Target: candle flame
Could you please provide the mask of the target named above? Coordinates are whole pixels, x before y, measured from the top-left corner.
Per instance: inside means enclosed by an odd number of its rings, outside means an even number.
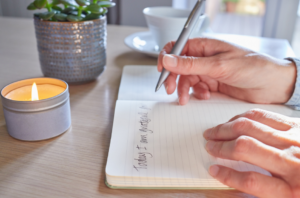
[[[37,87],[35,81],[32,86],[31,99],[33,101],[39,100],[38,92]]]

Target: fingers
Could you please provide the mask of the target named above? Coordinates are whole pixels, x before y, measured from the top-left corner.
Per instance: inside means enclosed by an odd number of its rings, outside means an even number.
[[[275,129],[282,131],[287,131],[291,129],[292,127],[297,126],[298,126],[298,123],[294,122],[294,119],[280,114],[264,110],[258,109],[253,109],[241,114],[236,116],[229,121],[231,121],[235,120],[239,118],[244,117],[261,123],[269,126]]]
[[[195,97],[199,99],[201,99],[208,100],[210,97],[210,93],[209,88],[207,84],[203,82],[200,82],[196,84],[193,87],[193,92]]]
[[[222,41],[212,39],[204,38],[189,39],[181,53],[186,55],[189,57],[183,57],[172,55],[168,55],[173,47],[175,42],[169,42],[160,53],[158,60],[158,71],[162,71],[163,67],[169,71],[179,74],[187,75],[191,74],[196,75],[208,75],[214,78],[223,74],[224,74],[223,70],[226,69],[221,63],[219,55],[222,53],[227,52],[231,50],[238,49],[232,45]],[[240,48],[239,51],[243,51]]]
[[[280,175],[287,175],[290,167],[289,168],[290,163],[289,163],[284,151],[278,149],[264,144],[256,139],[246,136],[241,136],[235,140],[229,141],[207,141],[206,148],[207,152],[216,157],[225,159],[229,159],[239,161],[244,161],[258,166],[267,170],[273,174]]]
[[[202,82],[206,84],[211,92],[218,92],[219,83],[218,81],[207,76],[200,76]]]
[[[179,103],[180,105],[184,105],[187,104],[188,101],[190,96],[189,93],[190,87],[192,87],[196,84],[200,82],[200,78],[198,76],[192,75],[194,76],[180,76],[180,78],[178,84],[178,91]]]
[[[170,73],[168,77],[165,81],[164,84],[167,94],[171,94],[176,90],[177,82],[176,84],[177,74],[173,73]]]
[[[285,134],[275,129],[256,121],[254,121],[244,117],[239,118],[234,120],[217,126],[206,130],[203,135],[207,141],[208,140],[227,141],[236,139],[240,136],[244,135],[252,137],[268,145],[275,147],[279,149],[284,149],[288,148],[292,145],[296,146],[300,146],[299,142],[293,139],[297,139],[295,135],[294,138],[291,138]]]
[[[271,112],[259,109],[248,110],[246,113],[234,117],[228,122],[206,130],[203,134],[206,140],[228,141],[233,140],[243,135],[252,137],[256,139],[265,144],[275,147],[279,149],[285,149],[290,147],[291,145],[296,146],[300,146],[299,136],[297,132],[294,131],[298,128],[291,129],[295,125],[294,118],[290,118],[286,116]],[[282,131],[287,131],[283,133]]]
[[[218,180],[222,183],[226,185],[247,193],[260,197],[271,198],[292,197],[291,189],[290,189],[289,185],[282,180],[278,179],[278,178],[266,176],[255,172],[239,172],[226,167],[217,165],[214,165],[209,168],[209,172],[211,176]]]
[[[158,60],[157,68],[159,72],[161,72],[163,68],[162,60],[163,60],[164,55],[170,53],[175,43],[174,41],[167,43],[164,47],[162,51],[161,51],[159,55]]]
[[[184,75],[207,75],[216,79],[220,76],[225,68],[224,67],[221,63],[216,61],[216,58],[212,57],[202,57],[184,56],[180,56],[165,54],[162,59],[162,66],[169,71],[177,74]]]
[[[264,139],[268,139],[272,138],[272,142],[274,140],[272,136],[277,130],[267,126],[255,121],[245,118],[238,118],[236,120],[222,124],[221,124],[217,126],[206,130],[203,135],[204,136],[206,140],[215,140],[224,141],[233,140],[243,135],[250,136],[258,140],[263,142]]]

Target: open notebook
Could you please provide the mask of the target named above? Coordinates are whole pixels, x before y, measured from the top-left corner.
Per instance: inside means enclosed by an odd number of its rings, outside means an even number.
[[[155,66],[125,66],[123,72],[118,99],[116,106],[111,140],[106,168],[106,182],[109,187],[114,188],[222,188],[229,188],[210,176],[208,172],[209,166],[213,164],[220,164],[241,171],[255,171],[263,174],[270,175],[268,172],[256,166],[239,161],[234,161],[215,158],[208,154],[205,149],[206,140],[201,136],[206,129],[228,121],[232,117],[253,108],[260,108],[276,112],[290,116],[300,116],[300,112],[295,111],[283,105],[262,105],[252,104],[237,100],[218,93],[213,93],[211,100],[198,100],[193,97],[186,106],[179,106],[177,103],[177,94],[167,95],[163,87],[156,93],[154,92],[156,84],[160,74],[157,71]]]

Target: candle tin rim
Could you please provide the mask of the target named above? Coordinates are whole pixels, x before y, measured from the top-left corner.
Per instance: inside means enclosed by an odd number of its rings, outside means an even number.
[[[32,112],[41,111],[49,109],[54,108],[66,102],[69,98],[69,85],[63,80],[55,78],[43,77],[38,77],[34,78],[28,78],[14,82],[11,83],[3,87],[0,92],[3,107],[8,109],[11,110],[21,112]],[[9,86],[15,83],[27,80],[32,80],[34,79],[46,79],[55,80],[63,82],[66,86],[64,91],[61,93],[50,98],[42,99],[43,100],[29,101],[23,101],[13,100],[6,98],[3,94],[3,90]]]

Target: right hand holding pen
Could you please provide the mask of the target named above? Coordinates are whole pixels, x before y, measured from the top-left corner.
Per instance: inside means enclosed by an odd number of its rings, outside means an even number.
[[[158,59],[158,69],[161,73],[163,67],[171,72],[169,76],[164,83],[168,94],[173,93],[176,89],[176,85],[178,90],[179,104],[184,105],[189,101],[189,90],[192,86],[195,96],[199,99],[210,99],[210,92],[220,92],[235,98],[250,102],[267,104],[274,103],[286,103],[293,93],[296,79],[296,68],[294,63],[290,61],[277,59],[254,52],[250,50],[221,41],[212,39],[202,38],[188,39],[188,41],[182,52],[184,56],[168,55],[173,47],[175,42],[171,42],[166,45],[161,52]],[[176,84],[176,78],[181,75],[177,86]]]

